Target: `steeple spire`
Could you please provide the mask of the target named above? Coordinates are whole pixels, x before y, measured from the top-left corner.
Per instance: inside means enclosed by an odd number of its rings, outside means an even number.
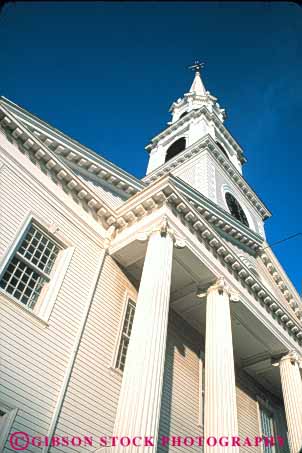
[[[190,89],[190,93],[194,93],[199,96],[206,96],[206,90],[202,81],[200,73],[202,68],[204,67],[204,63],[200,63],[199,61],[195,61],[193,65],[192,65],[187,68],[194,70],[195,72],[195,76],[192,84]]]
[[[195,72],[194,79],[189,92],[185,93],[182,98],[180,98],[171,105],[170,110],[172,114],[172,121],[167,124],[171,124],[183,117],[192,111],[196,111],[203,107],[207,108],[209,113],[215,113],[222,123],[226,117],[225,110],[221,108],[217,101],[217,98],[208,91],[206,89],[201,78],[201,70],[205,64],[198,61],[195,61],[189,68]]]

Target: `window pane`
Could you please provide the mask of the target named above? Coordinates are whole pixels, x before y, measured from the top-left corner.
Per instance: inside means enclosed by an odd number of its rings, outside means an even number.
[[[271,416],[267,410],[262,407],[260,410],[261,426],[262,431],[262,435],[267,438],[269,438],[274,437],[273,420],[272,416]],[[275,450],[273,446],[269,445],[268,446],[268,442],[263,442],[263,452],[266,453],[274,453]]]
[[[33,308],[39,296],[44,285],[48,279],[44,274],[50,274],[51,270],[61,248],[37,227],[32,224],[29,229],[18,250],[16,255],[12,259],[0,281],[0,287],[17,299],[29,308]],[[24,262],[21,257],[25,258]]]
[[[28,232],[19,249],[19,253],[36,266],[44,272],[50,273],[56,258],[60,250],[57,244],[40,231],[35,225],[31,225],[30,229]]]
[[[231,193],[227,192],[225,196],[227,205],[229,209],[232,216],[248,227],[249,227],[249,224],[246,216],[245,213],[239,203],[236,199]]]
[[[19,260],[18,258],[14,257],[8,267],[0,282],[0,287],[26,305],[33,307],[41,291],[42,287],[45,282],[44,277],[28,267],[29,266]],[[17,273],[18,277],[16,278]]]
[[[130,337],[133,323],[135,311],[135,303],[129,298],[128,302],[124,322],[122,331],[122,335],[117,358],[116,367],[122,371],[124,370],[126,358],[129,342]]]

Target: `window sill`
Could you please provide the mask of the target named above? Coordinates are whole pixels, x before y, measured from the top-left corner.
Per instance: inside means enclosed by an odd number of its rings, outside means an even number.
[[[23,304],[12,296],[4,291],[4,290],[0,288],[0,296],[2,297],[8,302],[12,304],[18,309],[22,310],[25,314],[31,317],[36,321],[43,325],[44,327],[48,327],[49,326],[48,322],[43,319],[36,313],[28,308]]]
[[[108,367],[111,373],[114,374],[115,374],[122,378],[123,376],[123,372],[120,370],[111,366]]]

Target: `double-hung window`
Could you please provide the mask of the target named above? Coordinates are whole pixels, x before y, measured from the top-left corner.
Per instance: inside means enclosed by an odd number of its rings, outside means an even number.
[[[273,440],[275,436],[275,426],[274,421],[273,414],[268,408],[261,404],[260,405],[260,418],[262,435],[264,439],[263,440],[263,452],[266,453],[275,453],[276,450],[274,446],[274,442]]]
[[[127,304],[123,325],[121,335],[117,356],[115,367],[121,371],[124,371],[126,358],[130,337],[133,324],[134,317],[136,304],[132,299],[128,299]]]
[[[19,246],[15,251],[13,255],[0,278],[0,288],[30,309],[34,309],[41,294],[50,279],[51,273],[57,258],[62,247],[51,237],[47,234],[36,224],[33,221],[29,226],[26,233]]]

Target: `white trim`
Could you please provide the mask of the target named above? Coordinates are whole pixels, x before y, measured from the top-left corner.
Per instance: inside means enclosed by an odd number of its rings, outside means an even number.
[[[103,267],[108,249],[103,249],[98,263],[96,267],[96,271],[92,281],[89,293],[84,306],[79,327],[75,337],[73,346],[69,358],[65,371],[64,377],[59,391],[57,400],[54,409],[48,430],[47,437],[52,438],[55,433],[58,421],[64,401],[66,393],[77,355],[83,335],[85,329],[91,306],[93,302],[98,283],[101,276]],[[52,445],[43,446],[42,453],[47,453]]]
[[[134,292],[128,289],[125,292],[124,298],[123,305],[119,322],[118,331],[115,342],[111,363],[109,367],[112,370],[116,371],[120,374],[122,375],[122,371],[121,371],[116,367],[116,363],[118,355],[119,348],[122,337],[122,333],[126,314],[129,300],[130,298],[136,305],[137,299],[137,297]]]
[[[243,210],[247,218],[249,225],[248,229],[249,228],[256,232],[257,234],[257,230],[256,230],[254,221],[251,215],[250,214],[249,210],[246,205],[245,202],[241,196],[238,197],[238,194],[226,183],[221,186],[221,190],[222,196],[225,206],[225,210],[232,215],[226,201],[226,194],[229,193],[237,200],[238,198],[240,199],[240,203],[238,202]]]
[[[10,294],[6,292],[1,288],[0,289],[0,295],[1,297],[6,299],[6,301],[16,308],[18,310],[20,310],[32,317],[32,319],[41,323],[44,327],[48,327],[48,322],[43,320],[40,316],[21,302],[13,296]]]
[[[261,417],[261,412],[260,414],[261,409],[260,408],[260,404],[257,396],[256,395],[256,400],[257,414],[258,424],[259,436],[262,435]],[[263,445],[261,441],[260,447],[261,449],[261,453],[263,453]]]
[[[0,433],[0,451],[3,451],[6,441],[14,421],[18,411],[18,410],[19,409],[10,407],[6,404],[4,402],[0,401],[0,410],[5,413],[5,421],[4,419],[5,424]]]
[[[47,224],[42,218],[30,211],[18,230],[17,235],[8,247],[1,265],[0,266],[0,281],[10,262],[18,250],[31,225],[35,224],[39,227],[62,247],[57,258],[53,269],[51,273],[49,282],[45,282],[37,302],[32,310],[22,303],[16,298],[7,292],[1,289],[0,292],[6,295],[7,299],[13,302],[18,306],[26,310],[26,312],[31,313],[40,320],[47,324],[49,319],[65,276],[73,255],[75,248],[70,246],[71,244],[58,230],[58,226],[51,224]]]
[[[18,161],[11,150],[5,149],[0,144],[0,153],[5,160],[5,168],[9,168],[9,171],[13,173],[16,177],[21,178],[29,190],[33,191],[46,203],[69,222],[76,226],[96,244],[102,246],[104,239],[104,234],[105,230],[100,223],[93,224],[94,220],[92,216],[87,215],[85,219],[83,216],[83,208],[75,203],[72,207],[67,202],[67,200],[58,195],[58,192],[46,184],[47,176],[36,167],[33,167],[30,171],[21,161],[22,157],[27,159],[27,156],[20,155],[20,159]],[[15,146],[9,143],[12,148]]]
[[[258,407],[259,423],[260,435],[263,437],[267,436],[263,433],[263,432],[261,416],[261,411],[263,407],[263,410],[268,412],[268,415],[271,421],[270,421],[272,433],[272,438],[276,438],[277,433],[275,416],[275,412],[276,412],[274,408],[268,400],[263,400],[262,398],[257,395],[256,398]],[[270,446],[272,451],[272,453],[276,453],[276,448],[277,442],[276,445],[272,445]],[[262,452],[264,452],[264,446],[262,442],[261,444]]]
[[[198,404],[198,427],[203,428],[204,424],[204,375],[203,377],[204,371],[205,355],[203,351],[200,351],[199,360],[199,376],[198,391],[199,389],[198,396],[199,397]]]
[[[67,271],[71,261],[75,249],[74,247],[70,247],[64,250],[63,249],[61,256],[57,258],[59,259],[58,265],[55,269],[53,276],[47,286],[47,291],[45,296],[38,311],[39,317],[46,322],[49,321],[55,303],[65,277]]]
[[[82,157],[89,159],[93,159],[106,170],[111,172],[122,180],[124,180],[130,185],[136,185],[136,189],[140,190],[144,186],[139,179],[118,167],[95,152],[66,135],[65,133],[56,129],[50,124],[34,115],[5,97],[1,95],[0,102],[16,120],[20,121],[22,125],[25,125],[26,129],[30,131],[27,127],[31,127],[36,131],[41,133],[51,139],[59,145],[63,146],[65,149],[69,149]]]
[[[10,120],[12,119],[18,129],[19,128],[23,133],[22,136],[26,135],[23,139],[24,144],[29,138],[33,145],[34,144],[38,145],[39,149],[54,162],[54,166],[59,167],[57,170],[57,174],[62,170],[74,180],[77,184],[77,196],[80,191],[84,190],[91,199],[96,199],[102,207],[106,210],[106,214],[113,216],[114,211],[108,205],[104,200],[100,201],[100,197],[92,190],[87,181],[84,181],[74,174],[68,166],[51,150],[41,141],[27,128],[26,128],[22,122],[18,121],[16,117],[0,103],[0,111],[2,110],[5,116]],[[16,143],[16,140],[13,141]]]
[[[0,265],[0,278],[2,277],[1,276],[5,271],[11,259],[19,247],[21,243],[29,228],[33,218],[32,214],[31,212],[27,214],[27,215],[20,227],[18,229],[15,237],[8,247],[3,257],[3,261]]]

